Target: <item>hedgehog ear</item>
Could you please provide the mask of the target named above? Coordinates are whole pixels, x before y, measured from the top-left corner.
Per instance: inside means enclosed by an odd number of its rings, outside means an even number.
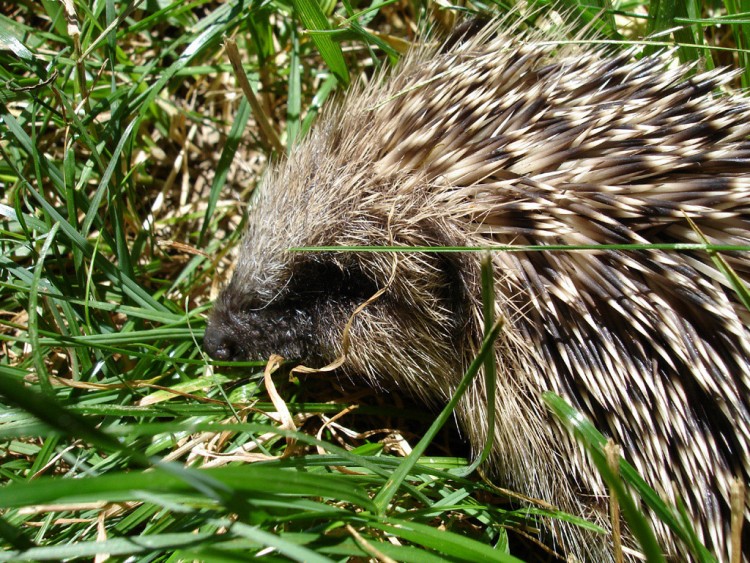
[[[471,300],[470,289],[466,284],[461,272],[468,272],[472,266],[467,256],[459,253],[439,253],[435,254],[440,264],[440,269],[444,274],[445,282],[445,288],[443,292],[443,298],[452,312],[456,327],[461,331],[468,325],[470,320]]]

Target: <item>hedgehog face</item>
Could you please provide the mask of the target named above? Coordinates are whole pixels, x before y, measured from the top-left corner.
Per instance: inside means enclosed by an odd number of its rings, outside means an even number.
[[[339,332],[355,307],[376,291],[374,283],[355,268],[343,269],[332,260],[318,257],[313,259],[291,260],[273,288],[266,286],[254,291],[252,285],[247,284],[248,272],[239,272],[219,297],[212,312],[204,338],[204,348],[211,357],[220,360],[234,360],[265,359],[271,354],[279,354],[288,359],[309,361],[316,363],[327,360],[335,347],[327,340],[330,332]]]
[[[343,370],[350,375],[368,379],[377,386],[404,388],[432,402],[435,388],[426,381],[436,373],[459,374],[463,360],[461,354],[467,335],[469,303],[459,271],[467,271],[458,255],[423,253],[289,252],[287,248],[266,244],[265,224],[261,221],[256,228],[251,225],[232,280],[216,301],[204,338],[204,350],[216,360],[266,359],[273,353],[320,368],[345,354]],[[383,221],[375,219],[372,225],[347,220],[331,238],[308,237],[295,245],[349,244],[356,239],[360,245],[385,245],[389,244],[436,245],[436,241],[427,235],[416,241],[411,230],[400,230],[392,224],[387,237],[382,232]],[[406,348],[394,349],[385,342],[410,343]],[[419,232],[424,235],[432,230],[423,225]],[[369,215],[359,209],[357,217]],[[253,213],[254,217],[268,217],[260,213]]]
[[[271,353],[318,368],[346,354],[344,368],[352,375],[364,375],[380,386],[389,378],[421,380],[425,375],[411,375],[425,370],[460,371],[460,360],[455,352],[464,338],[470,300],[462,277],[474,269],[458,264],[463,258],[456,254],[398,254],[351,252],[293,252],[294,247],[337,246],[431,246],[455,244],[438,214],[422,212],[430,207],[428,184],[409,171],[384,175],[348,157],[341,160],[340,134],[335,125],[341,120],[334,119],[316,130],[290,158],[269,171],[253,205],[233,278],[216,302],[203,340],[206,353],[218,360],[267,359]],[[386,342],[409,343],[407,350],[382,345]],[[365,301],[367,305],[352,316]]]

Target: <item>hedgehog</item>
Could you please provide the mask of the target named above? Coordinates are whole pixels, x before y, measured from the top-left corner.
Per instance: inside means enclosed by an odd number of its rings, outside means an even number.
[[[326,109],[312,132],[267,173],[251,206],[249,222],[232,277],[215,302],[203,340],[204,351],[217,360],[264,359],[273,353],[317,368],[334,363],[338,373],[384,390],[404,392],[431,406],[446,403],[483,342],[480,253],[327,251],[293,252],[298,247],[342,246],[465,247],[686,243],[750,245],[750,104],[745,96],[716,93],[736,75],[722,68],[697,74],[691,65],[675,65],[671,52],[639,57],[635,51],[613,52],[585,41],[563,42],[554,32],[521,31],[496,18],[477,31],[437,46],[429,40],[403,57],[394,70],[364,86],[353,86],[340,103]],[[484,378],[477,378],[456,409],[457,423],[477,453],[493,431],[495,446],[485,468],[495,482],[607,527],[607,489],[583,450],[547,409],[540,395],[551,390],[572,404],[617,444],[646,481],[672,502],[678,489],[702,542],[722,559],[730,556],[730,484],[750,478],[750,314],[705,250],[593,249],[583,251],[546,250],[491,253],[496,297],[494,315],[505,323],[494,347],[497,365],[496,424],[489,430]],[[612,561],[612,549],[598,536],[565,522],[550,523],[555,549],[584,561]],[[654,529],[666,555],[683,560],[685,550],[655,518]],[[750,274],[750,258],[743,252],[725,252],[722,258],[742,280]],[[744,498],[743,561],[750,561],[750,500]]]

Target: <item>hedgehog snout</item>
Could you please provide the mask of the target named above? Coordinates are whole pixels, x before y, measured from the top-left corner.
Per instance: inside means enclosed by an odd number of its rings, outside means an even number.
[[[238,354],[238,348],[234,333],[230,331],[225,330],[226,327],[215,323],[209,323],[206,329],[203,339],[203,349],[211,358],[221,361],[233,361]]]
[[[239,311],[228,308],[219,302],[210,316],[203,340],[203,347],[206,353],[215,360],[227,361],[259,360],[268,358],[272,354],[278,354],[288,359],[306,359],[311,348],[314,334],[311,328],[314,324],[312,312],[306,308],[283,302],[273,306]]]
[[[233,313],[217,304],[210,317],[203,338],[203,349],[211,358],[221,361],[240,361],[248,359],[247,348],[247,341],[252,339],[253,331],[250,327],[249,319],[242,319]]]

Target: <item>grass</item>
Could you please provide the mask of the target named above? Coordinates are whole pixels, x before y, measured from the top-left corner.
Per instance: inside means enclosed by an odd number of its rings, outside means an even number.
[[[394,63],[426,20],[449,29],[457,12],[417,2],[331,3],[268,1],[129,2],[41,0],[2,4],[0,8],[0,327],[0,480],[1,560],[131,557],[141,561],[270,559],[316,561],[373,558],[413,561],[463,560],[512,561],[526,553],[539,519],[564,516],[542,510],[517,509],[499,501],[496,491],[480,481],[459,476],[469,461],[449,456],[437,441],[427,453],[400,464],[428,426],[435,415],[423,410],[398,408],[399,397],[383,397],[330,380],[275,380],[290,412],[283,418],[264,387],[263,365],[208,363],[199,346],[209,304],[228,274],[242,229],[245,206],[266,165],[308,131],[321,108],[348,83],[369,78],[380,65]],[[661,44],[681,44],[675,55],[707,69],[718,65],[747,66],[749,29],[741,5],[730,2],[708,15],[698,3],[661,3],[651,9],[636,2],[566,7],[581,22],[592,22],[607,39],[617,42],[650,34]],[[234,40],[257,100],[254,106],[243,96],[223,46],[227,39]],[[750,85],[746,70],[736,87]],[[463,10],[488,8],[478,3]]]

